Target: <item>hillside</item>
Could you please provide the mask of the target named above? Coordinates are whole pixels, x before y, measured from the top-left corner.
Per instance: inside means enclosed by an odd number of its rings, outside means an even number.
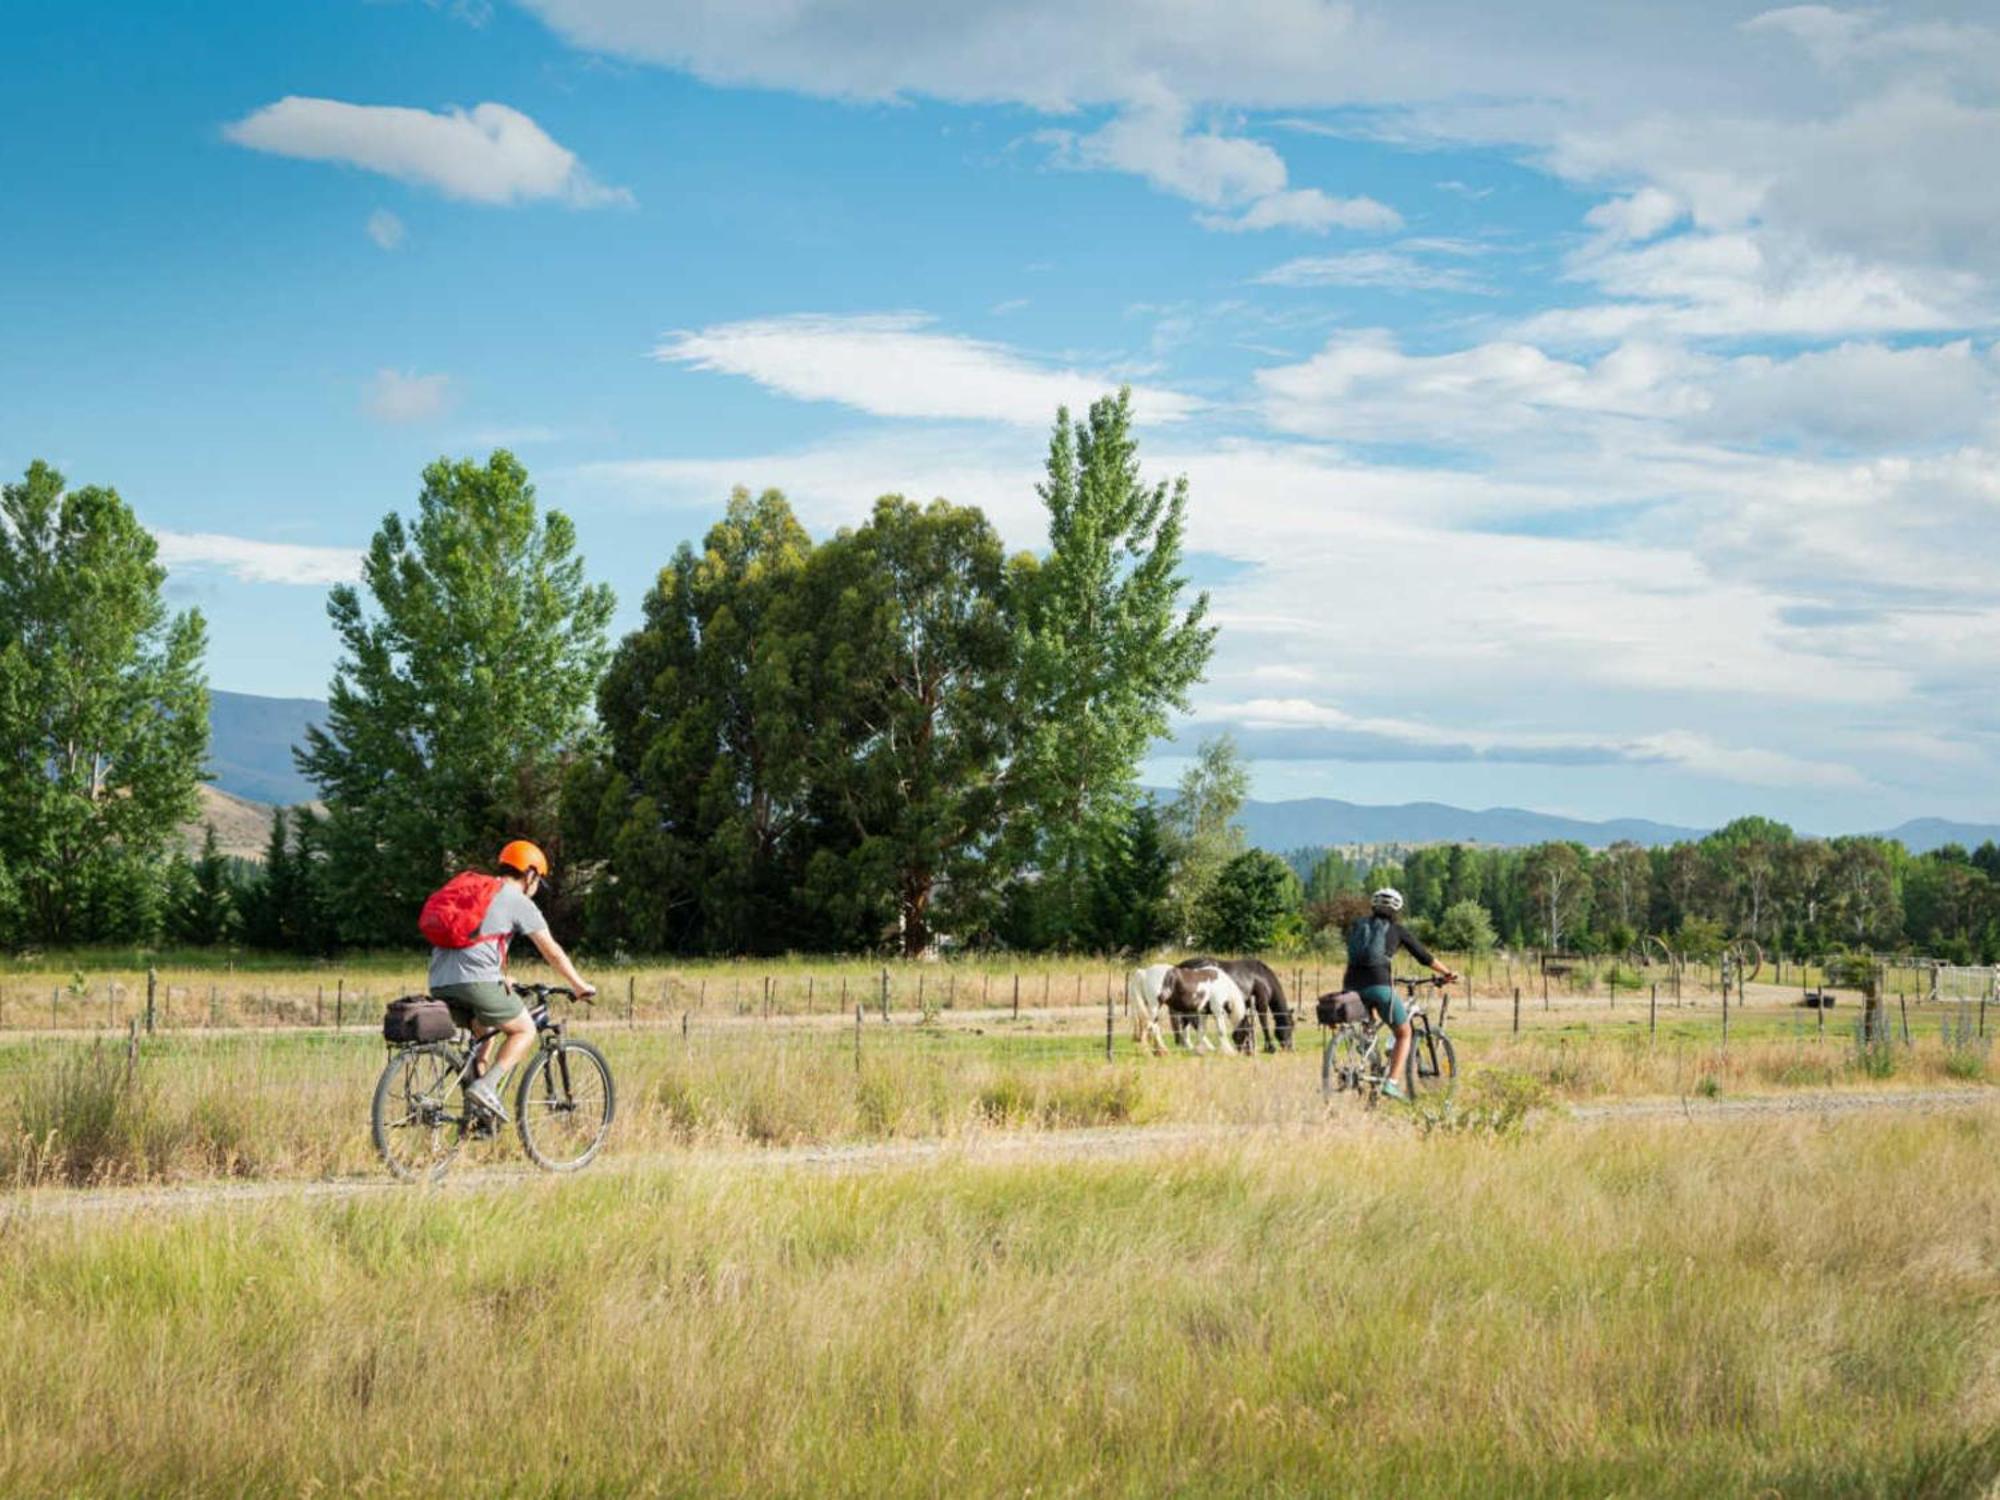
[[[200,853],[204,840],[206,826],[214,826],[221,853],[231,857],[261,861],[266,850],[275,810],[272,805],[239,797],[209,784],[199,787],[201,809],[195,821],[182,827],[182,840],[191,855]]]

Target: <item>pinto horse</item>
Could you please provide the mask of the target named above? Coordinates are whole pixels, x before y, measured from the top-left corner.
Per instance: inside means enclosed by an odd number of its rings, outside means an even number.
[[[1249,998],[1234,977],[1218,966],[1198,967],[1182,964],[1169,969],[1158,994],[1158,1008],[1170,1014],[1183,1043],[1193,1050],[1197,1041],[1204,1049],[1210,1045],[1201,1034],[1202,1018],[1211,1015],[1216,1021],[1221,1052],[1232,1055],[1239,1051],[1238,1039],[1248,1035]],[[1151,1029],[1157,1046],[1158,1033],[1156,1024]]]
[[[1278,975],[1261,960],[1249,959],[1222,961],[1207,957],[1193,957],[1180,961],[1180,969],[1219,969],[1231,976],[1249,1000],[1262,1033],[1265,1051],[1292,1050],[1295,1025],[1293,1014]],[[1247,1016],[1241,1021],[1236,1043],[1246,1052],[1252,1046],[1251,1023]]]

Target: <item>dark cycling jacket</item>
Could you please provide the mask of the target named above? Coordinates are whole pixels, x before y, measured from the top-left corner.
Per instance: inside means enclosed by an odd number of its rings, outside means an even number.
[[[1427,967],[1434,963],[1433,957],[1399,922],[1378,916],[1360,918],[1348,931],[1349,960],[1342,983],[1343,990],[1357,991],[1374,986],[1386,986],[1391,983],[1393,958],[1399,950],[1407,952]],[[1378,945],[1365,940],[1373,934],[1364,934],[1362,929],[1375,922],[1384,923],[1387,929]],[[1381,953],[1381,962],[1375,963],[1355,958],[1355,953],[1376,949]]]

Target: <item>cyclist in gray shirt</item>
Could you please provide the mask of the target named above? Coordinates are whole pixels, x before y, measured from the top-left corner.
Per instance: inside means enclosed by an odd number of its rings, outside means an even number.
[[[546,961],[582,999],[595,995],[596,988],[583,979],[554,935],[533,899],[550,871],[545,853],[528,840],[515,840],[504,846],[499,859],[500,883],[481,921],[477,940],[462,948],[433,947],[428,984],[429,993],[448,1004],[456,1021],[482,1038],[499,1031],[504,1039],[496,1056],[487,1057],[482,1047],[475,1080],[464,1090],[470,1099],[501,1122],[511,1119],[490,1079],[506,1075],[534,1045],[536,1029],[526,1005],[507,983],[503,972],[507,950],[516,935],[530,938]]]

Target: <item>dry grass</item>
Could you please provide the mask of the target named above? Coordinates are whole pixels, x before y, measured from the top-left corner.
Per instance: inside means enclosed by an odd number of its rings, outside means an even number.
[[[947,1165],[858,1176],[688,1171],[159,1218],[14,1218],[0,1233],[0,1339],[14,1358],[0,1397],[0,1491],[10,1495],[429,1494],[473,1488],[500,1495],[1186,1495],[1975,1496],[2000,1477],[2000,1362],[1993,1353],[2000,1279],[2000,1117],[1985,1109],[1963,1117],[1683,1130],[1563,1127],[1522,1141],[1368,1130],[1328,1150],[1297,1134],[1137,1164]]]

